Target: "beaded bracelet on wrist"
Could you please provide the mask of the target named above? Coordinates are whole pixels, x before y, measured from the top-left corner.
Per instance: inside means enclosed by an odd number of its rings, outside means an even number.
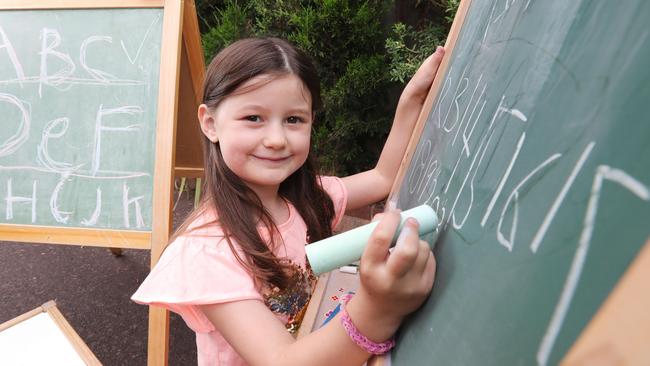
[[[341,323],[349,337],[361,348],[371,354],[376,355],[380,355],[384,354],[394,347],[395,341],[393,337],[386,341],[379,343],[371,341],[358,330],[352,321],[344,305],[341,312]],[[346,305],[349,300],[349,297],[345,302]]]

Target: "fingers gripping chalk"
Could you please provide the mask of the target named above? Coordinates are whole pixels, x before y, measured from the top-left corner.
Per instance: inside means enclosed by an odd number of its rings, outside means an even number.
[[[379,222],[373,222],[348,231],[313,243],[306,246],[306,254],[313,271],[317,275],[324,273],[356,261],[360,259],[368,240]],[[401,221],[392,242],[394,244],[407,218],[411,217],[415,219],[419,222],[419,229],[418,231],[420,236],[434,231],[438,224],[438,219],[434,210],[429,205],[423,205],[401,212]]]

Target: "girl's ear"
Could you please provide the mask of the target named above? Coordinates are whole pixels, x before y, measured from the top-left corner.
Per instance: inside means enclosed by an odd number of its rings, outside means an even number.
[[[207,106],[205,104],[201,104],[198,109],[198,117],[201,129],[203,133],[210,141],[214,143],[218,142],[218,138],[216,130],[215,120],[209,111]]]

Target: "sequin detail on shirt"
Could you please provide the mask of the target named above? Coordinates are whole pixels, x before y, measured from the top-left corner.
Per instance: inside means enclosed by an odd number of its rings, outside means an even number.
[[[285,320],[285,328],[292,334],[296,333],[304,316],[316,279],[316,277],[308,264],[306,269],[290,261],[287,269],[289,278],[288,285],[284,290],[275,287],[271,288],[267,287],[261,293],[264,299],[266,306],[273,312],[282,316]]]

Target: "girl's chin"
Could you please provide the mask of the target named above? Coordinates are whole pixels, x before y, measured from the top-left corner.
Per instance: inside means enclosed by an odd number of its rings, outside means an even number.
[[[255,190],[260,189],[269,190],[278,189],[280,184],[286,179],[286,177],[282,178],[279,177],[275,179],[271,178],[257,180],[243,180],[251,189]]]

